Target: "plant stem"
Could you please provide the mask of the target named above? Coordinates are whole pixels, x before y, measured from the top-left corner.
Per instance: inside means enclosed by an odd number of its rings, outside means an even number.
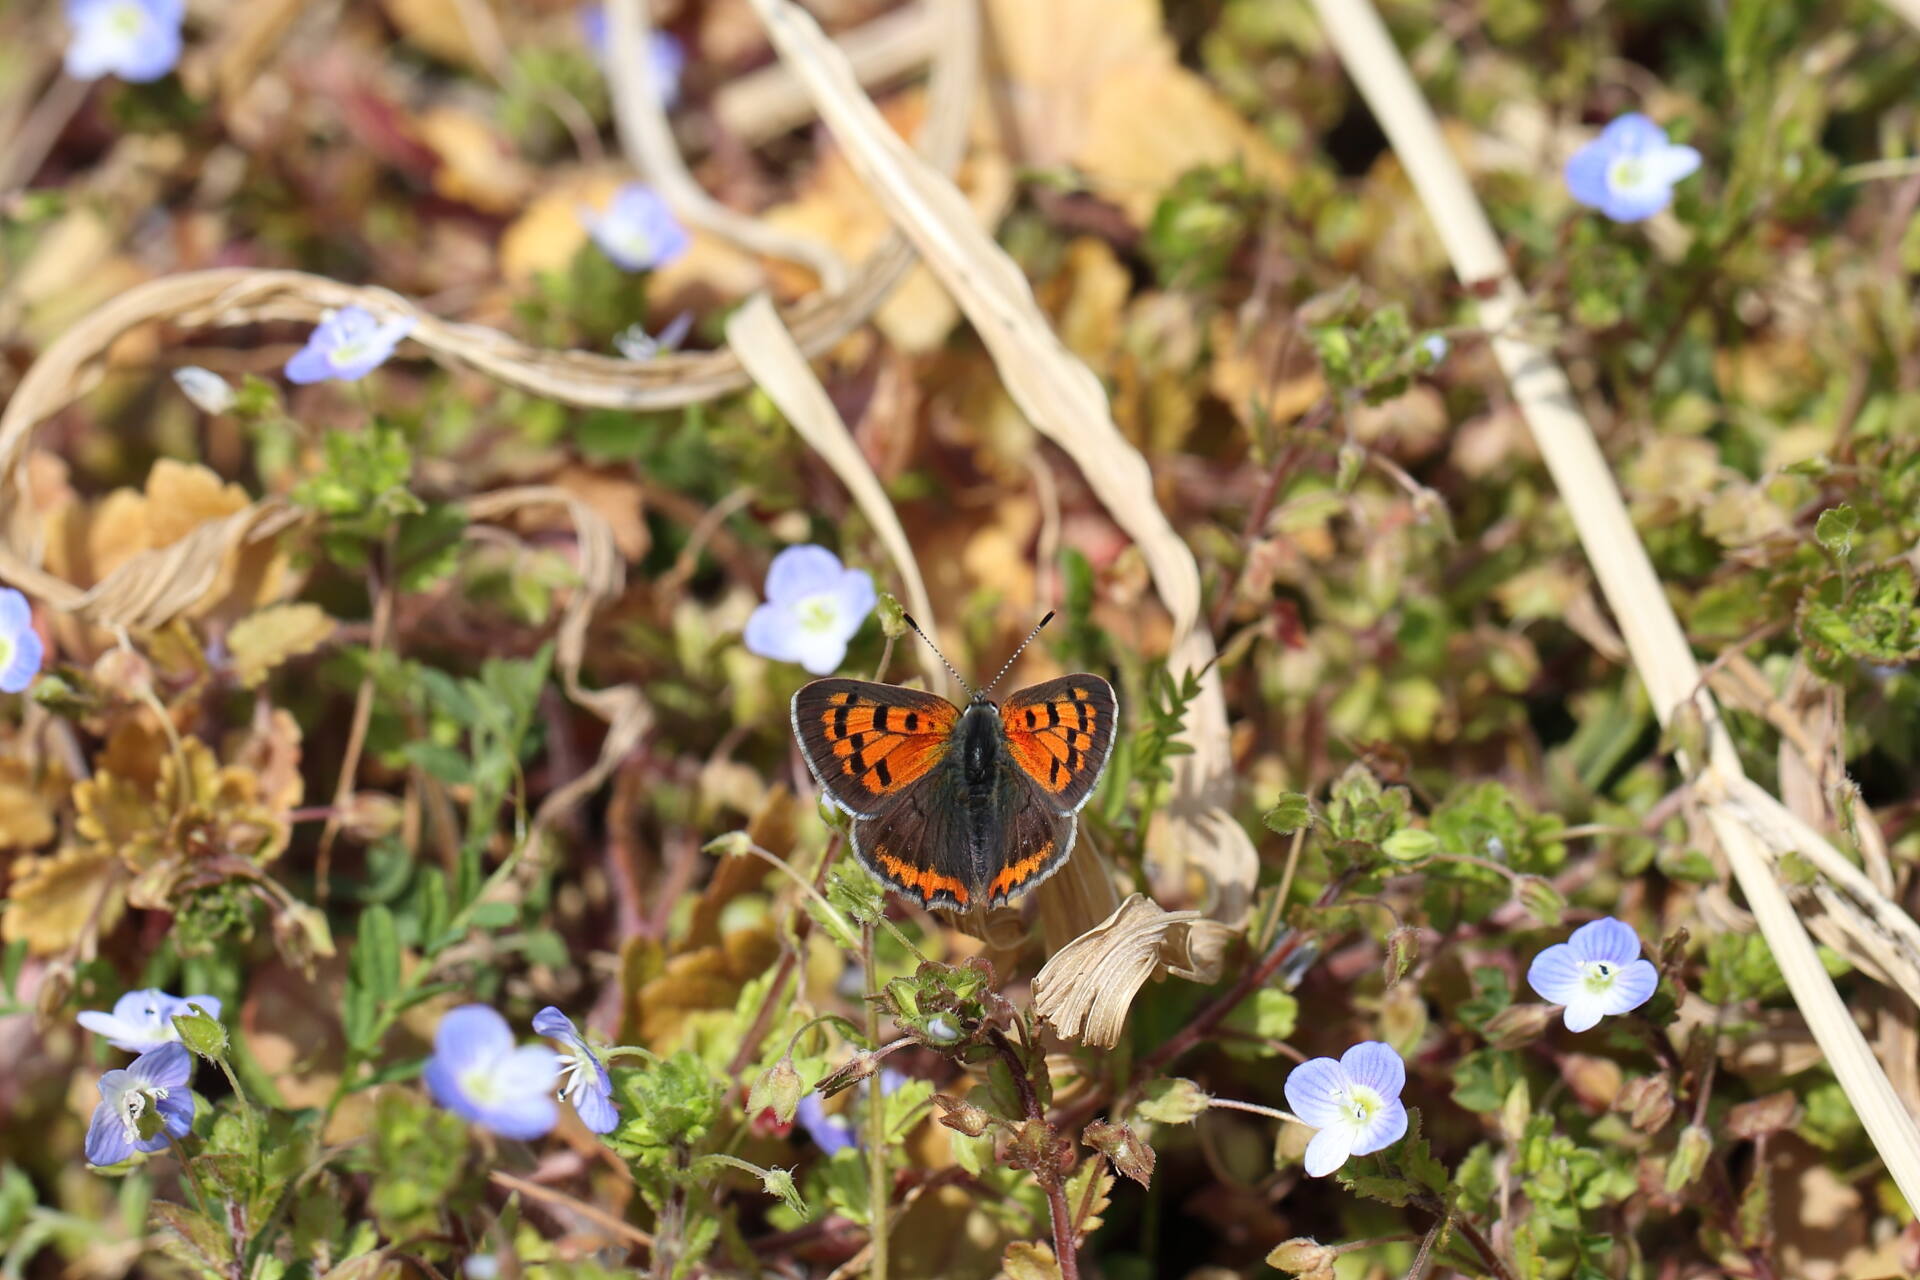
[[[1076,1236],[1073,1217],[1066,1200],[1063,1181],[1058,1167],[1048,1159],[1033,1171],[1047,1197],[1053,1240],[1053,1247],[1062,1280],[1078,1280]],[[1003,1033],[996,1029],[990,1032],[990,1041],[1006,1066],[1020,1097],[1029,1122],[1041,1126],[1045,1132],[1048,1151],[1052,1148],[1056,1132],[1040,1104],[1026,1065]]]
[[[868,1128],[867,1153],[869,1181],[869,1210],[871,1253],[868,1275],[874,1280],[886,1280],[888,1259],[888,1215],[891,1180],[888,1168],[884,1096],[876,1076],[869,1081],[866,1112]],[[874,942],[875,928],[870,923],[862,925],[862,955],[868,995],[878,994],[880,988]],[[880,1043],[880,1012],[878,1003],[870,999],[866,1003],[866,1029],[869,1043],[876,1046]]]

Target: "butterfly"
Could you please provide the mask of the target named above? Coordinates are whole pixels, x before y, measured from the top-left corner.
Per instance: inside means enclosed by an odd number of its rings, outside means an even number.
[[[808,766],[830,801],[851,815],[851,845],[860,863],[890,888],[929,907],[966,910],[1004,905],[1044,881],[1065,863],[1074,845],[1078,811],[1092,794],[1109,759],[1115,735],[1117,700],[1107,680],[1081,672],[1015,691],[1000,705],[987,696],[1012,664],[1012,657],[992,683],[972,694],[964,709],[932,693],[861,680],[834,678],[816,680],[796,692],[790,705],[794,733]]]

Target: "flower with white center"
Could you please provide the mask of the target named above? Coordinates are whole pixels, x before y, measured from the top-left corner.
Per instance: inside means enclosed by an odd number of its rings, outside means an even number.
[[[814,544],[786,548],[772,561],[766,583],[767,601],[753,612],[744,631],[745,646],[753,653],[773,660],[796,662],[814,675],[828,675],[844,661],[847,646],[878,602],[870,574],[863,570],[845,568],[833,553]]]
[[[627,271],[644,271],[668,264],[683,255],[690,246],[690,238],[661,197],[647,185],[630,182],[619,189],[604,212],[582,206],[578,218],[599,247],[617,265]]]
[[[1333,1173],[1352,1155],[1368,1155],[1388,1147],[1406,1134],[1408,1115],[1399,1096],[1405,1084],[1405,1067],[1399,1055],[1384,1042],[1366,1041],[1349,1048],[1338,1061],[1328,1057],[1314,1058],[1294,1068],[1285,1082],[1285,1096],[1295,1116],[1317,1130],[1305,1153],[1305,1172],[1316,1177]]]
[[[649,32],[648,55],[653,84],[657,87],[663,105],[670,108],[678,103],[680,96],[680,83],[687,61],[686,49],[677,38],[663,31],[653,30]],[[595,59],[604,65],[611,53],[606,11],[603,5],[584,6],[579,15],[580,27],[586,42]]]
[[[425,1065],[424,1079],[439,1105],[505,1138],[532,1139],[548,1134],[558,1120],[555,1090],[561,1067],[558,1057],[546,1046],[517,1046],[507,1020],[488,1006],[474,1004],[457,1007],[444,1016],[436,1029],[434,1054]]]
[[[143,1053],[181,1039],[173,1021],[174,1017],[189,1015],[196,1004],[210,1017],[218,1021],[222,1008],[222,1000],[209,995],[173,996],[159,989],[142,989],[126,993],[117,1000],[111,1012],[83,1011],[76,1016],[82,1027],[106,1038],[113,1047],[133,1053]]]
[[[1563,1020],[1567,1030],[1578,1032],[1592,1028],[1604,1017],[1628,1012],[1649,1001],[1658,986],[1658,971],[1652,963],[1641,957],[1640,939],[1630,926],[1609,916],[1577,928],[1566,942],[1547,947],[1534,958],[1528,970],[1528,984],[1546,1001],[1565,1006]]]
[[[173,370],[173,381],[196,407],[209,414],[216,415],[226,412],[235,402],[236,394],[232,386],[218,374],[199,366],[184,366]]]
[[[412,332],[418,322],[415,317],[403,315],[382,318],[361,307],[352,306],[324,313],[305,346],[286,362],[285,375],[296,384],[309,384],[331,379],[355,382],[390,358],[398,344]]]
[[[181,27],[185,12],[184,0],[66,0],[65,11],[70,31],[64,62],[66,73],[78,80],[94,80],[111,73],[128,82],[144,83],[158,80],[174,68],[182,51]]]
[[[560,1067],[559,1095],[570,1101],[587,1129],[600,1135],[609,1132],[619,1123],[618,1111],[612,1100],[612,1083],[605,1064],[587,1043],[570,1018],[555,1007],[548,1006],[533,1017],[532,1028],[535,1033],[560,1042],[566,1048],[556,1056]]]
[[[44,644],[33,624],[31,607],[23,593],[11,588],[0,588],[0,692],[17,693],[26,690],[40,670],[44,656]]]
[[[647,334],[643,326],[637,323],[615,335],[613,342],[615,347],[625,359],[637,362],[649,360],[658,355],[675,351],[681,346],[692,326],[693,314],[684,310],[665,326],[657,337]]]
[[[1436,333],[1429,333],[1422,338],[1418,345],[1425,358],[1428,367],[1435,367],[1442,363],[1450,352],[1450,344],[1443,335]]]
[[[1610,123],[1598,138],[1579,149],[1567,162],[1564,179],[1573,198],[1618,222],[1634,222],[1646,219],[1670,204],[1674,185],[1698,170],[1702,155],[1692,146],[1670,144],[1664,129],[1642,114],[1629,112]]]
[[[97,1167],[120,1164],[136,1152],[153,1152],[190,1133],[195,1106],[189,1083],[193,1056],[180,1043],[168,1043],[142,1054],[126,1068],[104,1073],[97,1085],[102,1099],[94,1111],[84,1145],[86,1160]]]

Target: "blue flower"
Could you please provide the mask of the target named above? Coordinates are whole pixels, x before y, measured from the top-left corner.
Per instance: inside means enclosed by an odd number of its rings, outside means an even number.
[[[826,1155],[830,1156],[844,1149],[863,1145],[845,1113],[826,1113],[819,1092],[810,1092],[801,1099],[794,1118]],[[883,1068],[878,1075],[882,1096],[891,1095],[907,1082],[908,1077],[890,1068]],[[860,1087],[870,1096],[871,1078]]]
[[[567,1049],[556,1057],[560,1067],[560,1095],[570,1100],[586,1128],[597,1134],[609,1133],[618,1123],[618,1111],[612,1100],[611,1079],[602,1059],[590,1047],[569,1018],[555,1007],[548,1006],[535,1015],[531,1025],[535,1033],[561,1042]]]
[[[222,1001],[210,995],[175,997],[156,988],[130,991],[117,1000],[111,1012],[83,1011],[76,1016],[82,1027],[106,1038],[113,1047],[133,1053],[143,1053],[181,1040],[172,1018],[191,1014],[191,1005],[197,1005],[216,1021],[221,1017]]]
[[[648,55],[654,83],[659,89],[663,105],[671,108],[679,102],[680,84],[687,61],[686,51],[680,41],[671,34],[655,29],[649,32]],[[578,15],[583,37],[596,60],[604,64],[611,54],[606,12],[604,6],[595,4],[583,7]]]
[[[182,51],[181,27],[185,9],[184,0],[66,0],[65,11],[71,31],[64,59],[66,73],[78,80],[94,80],[111,73],[126,81],[142,83],[156,81],[173,69]]]
[[[604,213],[583,207],[579,210],[580,221],[603,252],[625,271],[640,271],[660,267],[682,256],[690,246],[690,237],[658,194],[642,183],[627,183],[620,188]]]
[[[816,676],[833,673],[844,659],[847,645],[878,601],[870,574],[863,570],[847,569],[833,553],[817,545],[799,545],[785,549],[772,561],[766,583],[767,601],[753,612],[743,633],[747,649],[761,657],[797,663]]]
[[[1563,1023],[1569,1031],[1579,1032],[1592,1028],[1605,1016],[1627,1013],[1648,1001],[1658,986],[1658,971],[1652,963],[1641,957],[1640,938],[1628,924],[1609,916],[1577,928],[1567,942],[1546,948],[1535,957],[1528,970],[1528,983],[1544,1000],[1564,1006]]]
[[[110,1166],[123,1162],[136,1152],[153,1152],[190,1133],[195,1107],[193,1095],[188,1088],[193,1056],[179,1043],[167,1043],[142,1054],[125,1069],[106,1072],[97,1083],[102,1101],[96,1106],[84,1144],[86,1160],[94,1166]]]
[[[285,375],[296,384],[310,384],[329,379],[356,381],[390,358],[399,342],[411,333],[417,322],[413,316],[395,316],[384,320],[356,305],[325,313],[304,347],[286,362]]]
[[[1565,167],[1565,180],[1571,194],[1582,204],[1599,210],[1610,219],[1620,222],[1642,221],[1670,204],[1674,185],[1700,168],[1701,155],[1694,147],[1669,143],[1665,130],[1642,114],[1630,113],[1613,120],[1598,138],[1576,151]]]
[[[424,1078],[436,1101],[445,1108],[501,1136],[516,1139],[533,1139],[547,1134],[559,1117],[554,1092],[560,1068],[558,1056],[544,1046],[517,1047],[506,1019],[487,1006],[472,1003],[447,1012],[436,1029],[434,1054],[425,1065]]]
[[[1290,1108],[1303,1123],[1317,1130],[1305,1151],[1305,1170],[1311,1176],[1324,1176],[1339,1168],[1352,1155],[1365,1155],[1380,1151],[1403,1137],[1408,1127],[1408,1114],[1399,1096],[1405,1085],[1405,1066],[1399,1055],[1384,1042],[1366,1041],[1349,1048],[1338,1061],[1327,1057],[1314,1058],[1292,1069],[1283,1088]]]
[[[25,690],[39,672],[44,656],[44,645],[33,625],[31,607],[25,596],[13,588],[0,588],[0,691],[16,694]]]

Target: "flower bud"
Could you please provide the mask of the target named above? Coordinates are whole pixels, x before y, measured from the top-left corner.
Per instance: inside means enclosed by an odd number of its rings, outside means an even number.
[[[1576,1098],[1587,1107],[1604,1110],[1613,1106],[1623,1089],[1623,1071],[1614,1059],[1572,1052],[1560,1062],[1561,1076]]]
[[[229,1044],[228,1033],[220,1022],[205,1012],[197,1005],[192,1005],[192,1012],[175,1016],[172,1021],[185,1047],[195,1054],[211,1061],[218,1061],[225,1057]]]
[[[1551,882],[1540,876],[1528,874],[1517,878],[1514,885],[1515,897],[1526,912],[1544,927],[1555,927],[1560,924],[1567,906],[1565,898]]]
[[[748,1114],[756,1116],[769,1111],[782,1126],[793,1121],[800,1100],[806,1091],[803,1083],[790,1058],[784,1057],[756,1078],[749,1092],[747,1106]]]
[[[1667,1165],[1665,1187],[1669,1194],[1676,1194],[1699,1177],[1712,1153],[1712,1138],[1705,1126],[1690,1124],[1683,1129],[1677,1146]]]
[[[807,1212],[805,1203],[799,1194],[790,1171],[778,1168],[770,1168],[761,1171],[761,1185],[764,1192],[781,1200],[796,1213],[805,1216]]]
[[[1669,1079],[1663,1074],[1638,1077],[1627,1083],[1615,1100],[1614,1108],[1627,1114],[1632,1127],[1642,1132],[1655,1133],[1664,1127],[1674,1112],[1675,1104]]]
[[[1292,1275],[1314,1278],[1323,1275],[1330,1275],[1338,1253],[1334,1247],[1321,1244],[1309,1237],[1294,1237],[1276,1246],[1267,1256],[1266,1261],[1269,1266]]]
[[[941,1109],[938,1119],[941,1124],[967,1136],[976,1138],[985,1132],[991,1121],[989,1114],[983,1109],[955,1096],[944,1094],[935,1094],[933,1100]]]
[[[1386,955],[1383,967],[1383,977],[1389,988],[1399,982],[1406,974],[1417,957],[1419,936],[1416,930],[1408,926],[1401,926],[1394,929],[1389,935],[1386,942]]]
[[[961,1028],[947,1013],[936,1013],[924,1024],[924,1038],[929,1045],[937,1047],[949,1046],[958,1042],[962,1036]]]
[[[743,856],[750,852],[752,845],[751,837],[744,829],[725,833],[710,840],[702,847],[704,853],[722,857]]]
[[[235,391],[224,378],[206,368],[195,366],[183,366],[173,371],[173,378],[179,388],[196,407],[211,415],[221,414],[231,408],[235,400]]]
[[[1156,1159],[1153,1149],[1134,1135],[1128,1126],[1104,1121],[1097,1121],[1088,1125],[1083,1134],[1083,1141],[1107,1157],[1118,1171],[1144,1187],[1149,1186]]]
[[[1503,1136],[1511,1143],[1518,1144],[1524,1136],[1533,1112],[1531,1092],[1526,1080],[1523,1076],[1516,1080],[1503,1101],[1500,1116],[1500,1126]]]
[[[1481,1030],[1491,1047],[1501,1049],[1517,1049],[1535,1040],[1546,1030],[1556,1013],[1555,1005],[1529,1003],[1511,1005],[1488,1020]]]

